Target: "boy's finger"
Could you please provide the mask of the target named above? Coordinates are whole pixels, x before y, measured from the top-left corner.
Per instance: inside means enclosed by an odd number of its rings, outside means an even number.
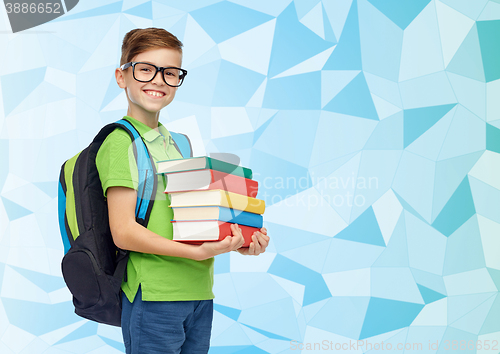
[[[230,227],[233,235],[236,236],[238,236],[235,234],[242,234],[242,232],[238,225],[239,224],[231,224]]]
[[[265,247],[264,248],[264,249],[268,246],[270,239],[270,237],[266,235],[262,234],[260,234],[259,239],[260,244]]]
[[[260,234],[259,232],[258,237],[260,248],[260,253],[264,253],[269,243],[270,238],[268,236],[261,233]]]
[[[237,249],[242,247],[245,242],[245,240],[242,234],[243,233],[240,233],[240,237],[239,241],[237,245]]]
[[[248,256],[249,255],[254,255],[255,253],[255,243],[253,242],[251,242],[249,246]]]
[[[254,235],[252,237],[253,242],[254,246],[254,255],[257,255],[261,253],[261,246],[258,238],[256,234],[258,233],[254,233]]]

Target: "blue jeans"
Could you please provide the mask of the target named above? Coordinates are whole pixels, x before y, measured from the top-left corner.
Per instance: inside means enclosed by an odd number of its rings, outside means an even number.
[[[127,354],[206,354],[209,350],[213,313],[213,300],[191,301],[142,301],[142,295],[140,287],[132,304],[124,294],[122,300],[122,331]]]

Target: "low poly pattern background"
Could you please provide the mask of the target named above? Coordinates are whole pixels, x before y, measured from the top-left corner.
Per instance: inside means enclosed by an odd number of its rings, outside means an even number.
[[[126,113],[126,98],[113,79],[124,34],[135,27],[163,27],[178,36],[185,44],[183,66],[189,73],[174,102],[161,113],[161,120],[169,129],[189,134],[196,156],[223,151],[237,154],[260,182],[259,197],[266,200],[265,224],[272,239],[266,252],[258,257],[244,257],[234,252],[216,257],[215,311],[210,353],[273,353],[326,352],[325,345],[347,352],[436,353],[499,353],[500,342],[500,0],[192,0],[81,0],[73,10],[49,23],[13,35],[3,7],[0,12],[0,353],[123,353],[120,329],[85,321],[74,314],[70,295],[59,272],[63,249],[57,223],[57,183],[60,164],[86,146],[102,125],[119,119]],[[359,340],[366,346],[351,346]]]

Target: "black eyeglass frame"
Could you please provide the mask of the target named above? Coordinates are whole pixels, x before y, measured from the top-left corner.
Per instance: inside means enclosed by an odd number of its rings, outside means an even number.
[[[163,80],[168,86],[173,87],[180,87],[182,84],[188,72],[184,69],[176,67],[159,67],[151,63],[143,62],[130,62],[123,64],[120,68],[121,70],[125,70],[130,67],[132,66],[133,70],[132,69],[134,79],[139,82],[151,82],[155,78],[159,71],[160,72],[161,72]],[[138,64],[146,64],[152,66],[157,70],[150,80],[145,80],[147,81],[137,79],[135,76],[135,65]],[[165,78],[164,71],[164,70],[168,69],[174,69],[179,70],[183,73],[179,76],[180,84],[178,85],[172,85],[167,82]]]

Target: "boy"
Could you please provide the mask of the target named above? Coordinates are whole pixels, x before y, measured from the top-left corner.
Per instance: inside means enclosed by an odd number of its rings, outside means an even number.
[[[128,133],[116,128],[105,140],[97,155],[96,162],[104,192],[107,197],[110,227],[114,242],[120,248],[131,251],[125,280],[122,285],[123,293],[122,328],[126,352],[135,354],[160,353],[208,353],[213,311],[213,264],[215,255],[235,250],[242,254],[257,255],[265,251],[269,241],[264,228],[254,234],[249,248],[241,248],[244,239],[237,224],[231,225],[232,234],[217,242],[206,242],[199,245],[184,244],[172,241],[172,225],[168,222],[172,217],[172,210],[164,193],[163,179],[158,177],[159,186],[147,228],[137,223],[135,217],[137,178],[137,170]],[[173,143],[169,133],[159,121],[159,112],[172,101],[187,72],[181,68],[182,54],[182,44],[175,36],[163,29],[149,28],[132,30],[124,36],[120,66],[115,72],[116,80],[120,88],[125,90],[128,102],[127,120],[138,130],[149,149],[154,161],[181,158]]]

